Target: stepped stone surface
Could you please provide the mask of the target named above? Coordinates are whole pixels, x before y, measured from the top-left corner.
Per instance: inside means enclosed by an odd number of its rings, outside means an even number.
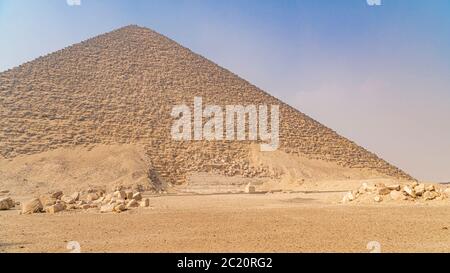
[[[82,145],[90,147],[99,144],[143,144],[150,159],[149,176],[152,180],[158,179],[175,184],[183,184],[189,172],[214,172],[229,176],[262,177],[270,175],[264,167],[256,168],[250,166],[248,159],[250,141],[198,141],[180,142],[172,140],[170,133],[173,119],[170,115],[173,106],[183,104],[193,107],[194,96],[202,96],[204,104],[224,105],[275,104],[280,105],[280,150],[310,158],[333,162],[345,167],[374,170],[384,175],[404,179],[412,179],[409,175],[295,109],[277,99],[225,69],[179,45],[175,42],[149,29],[132,25],[93,38],[42,57],[0,74],[0,156],[8,158],[39,153],[58,148]]]

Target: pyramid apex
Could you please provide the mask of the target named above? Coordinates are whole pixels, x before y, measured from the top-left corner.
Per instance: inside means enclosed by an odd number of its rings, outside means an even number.
[[[126,25],[117,29],[117,30],[126,29],[144,29],[149,30],[149,28],[145,27],[135,24],[128,24],[130,25]]]

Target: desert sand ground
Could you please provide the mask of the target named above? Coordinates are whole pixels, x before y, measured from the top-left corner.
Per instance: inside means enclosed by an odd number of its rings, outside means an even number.
[[[0,212],[0,252],[70,252],[66,247],[69,241],[79,241],[82,252],[369,252],[367,245],[371,240],[381,243],[381,252],[450,252],[450,202],[405,203],[357,204],[338,204],[344,192],[338,191],[312,192],[257,194],[231,194],[164,196],[152,196],[151,208],[141,208],[119,214],[103,214],[88,212],[66,212],[54,215],[47,214],[19,215],[17,210]]]
[[[368,241],[380,241],[383,251],[449,251],[449,237],[450,216],[448,199],[437,202],[397,202],[340,204],[344,193],[360,186],[363,181],[397,183],[413,178],[396,167],[227,70],[154,31],[136,26],[127,26],[42,57],[0,74],[2,102],[0,109],[0,198],[3,193],[19,202],[53,191],[68,193],[95,190],[111,193],[118,186],[136,186],[141,190],[161,195],[150,196],[151,208],[138,208],[121,213],[100,214],[87,204],[86,211],[67,210],[56,214],[19,215],[17,209],[0,212],[0,252],[67,252],[67,241],[79,241],[83,252],[300,252],[345,251],[366,252]],[[171,113],[175,105],[191,105],[194,97],[204,98],[203,105],[280,105],[280,150],[270,153],[256,151],[254,141],[174,141],[171,135],[173,120]],[[248,185],[264,191],[278,192],[270,194],[238,194]],[[7,210],[14,204],[13,200],[7,200]],[[188,195],[189,191],[207,195]]]
[[[256,163],[261,162],[274,168],[281,168],[287,175],[279,182],[263,182],[249,178],[227,177],[211,174],[198,174],[191,178],[192,182],[185,185],[167,189],[167,193],[144,192],[144,197],[150,198],[150,208],[139,208],[123,212],[102,214],[97,210],[69,210],[54,214],[43,213],[30,215],[19,215],[20,205],[14,209],[0,212],[0,252],[69,252],[67,242],[78,241],[82,252],[370,252],[366,245],[373,240],[380,243],[382,252],[450,252],[450,199],[427,201],[395,201],[387,199],[380,203],[373,202],[373,195],[345,204],[341,202],[346,193],[360,187],[362,183],[374,184],[383,183],[387,185],[399,183],[396,179],[382,177],[366,178],[371,176],[360,171],[342,169],[330,164],[303,159],[298,162],[283,155],[275,155],[269,158],[262,157],[252,158]],[[116,185],[131,185],[135,183],[146,183],[146,160],[137,146],[99,146],[89,151],[79,148],[68,150],[64,149],[9,159],[0,160],[0,189],[8,189],[9,193],[0,196],[10,196],[16,201],[23,202],[48,191],[61,190],[67,193],[94,188],[105,188],[109,193]],[[258,191],[263,193],[249,194],[239,193],[249,182],[255,184]],[[321,175],[307,176],[308,172]]]

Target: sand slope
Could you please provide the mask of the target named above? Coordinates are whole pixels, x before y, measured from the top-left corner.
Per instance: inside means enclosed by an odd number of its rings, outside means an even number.
[[[79,190],[86,190],[91,187],[98,188],[111,189],[118,185],[134,185],[138,184],[150,186],[150,182],[148,178],[149,165],[145,154],[138,145],[99,145],[89,149],[85,147],[62,148],[38,154],[18,157],[10,160],[0,158],[0,189],[7,189],[18,195],[29,195],[35,193],[41,193],[52,190],[61,190],[68,192]]]
[[[88,147],[79,146],[68,148],[62,148],[37,154],[20,156],[12,159],[0,159],[0,189],[7,189],[16,195],[25,196],[56,190],[62,190],[66,192],[86,190],[90,188],[97,188],[104,189],[109,191],[120,185],[128,187],[140,185],[147,189],[157,188],[161,186],[151,176],[152,167],[144,147],[137,144],[122,145],[99,145]],[[262,168],[267,168],[270,176],[263,178],[251,178],[238,175],[233,177],[225,176],[213,171],[209,173],[191,171],[185,184],[168,188],[174,192],[206,193],[210,194],[217,193],[243,192],[246,185],[250,183],[256,186],[261,191],[314,189],[318,190],[336,188],[342,183],[342,187],[346,188],[350,185],[359,185],[361,180],[376,179],[383,181],[396,180],[372,170],[349,168],[343,167],[333,162],[327,162],[294,155],[282,151],[270,152],[260,152],[257,145],[252,145],[248,153],[248,160],[255,169]]]

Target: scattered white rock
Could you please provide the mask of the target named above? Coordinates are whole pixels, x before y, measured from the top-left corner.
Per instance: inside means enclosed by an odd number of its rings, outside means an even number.
[[[363,183],[358,190],[358,193],[363,194],[368,191],[368,185],[367,183]]]
[[[425,186],[424,184],[420,184],[418,185],[414,188],[415,195],[416,194],[418,196],[422,196],[425,191]]]
[[[387,188],[392,191],[399,191],[401,190],[401,186],[398,184],[391,184],[393,185],[388,185]]]
[[[355,192],[351,191],[353,192],[349,192],[348,197],[349,201],[353,201],[356,200],[357,196]]]
[[[442,200],[446,199],[446,196],[442,194],[441,194],[435,198],[437,199],[435,200]]]
[[[1,198],[0,201],[0,210],[8,210],[15,207],[15,202],[9,197],[5,198]]]
[[[110,213],[114,212],[115,204],[109,204],[101,206],[100,211],[102,213]]]
[[[423,193],[423,198],[426,200],[430,200],[434,199],[433,194],[432,196],[431,192],[427,191]]]
[[[105,201],[105,197],[103,196],[99,198],[96,200],[92,202],[95,204],[101,204]]]
[[[423,198],[427,201],[428,200],[433,200],[440,196],[440,194],[438,192],[434,191],[427,191],[423,194]]]
[[[407,199],[403,192],[401,191],[393,190],[395,191],[391,191],[390,196],[391,199],[396,201],[405,200]]]
[[[99,195],[96,193],[89,193],[86,198],[86,199],[89,203],[89,201],[94,201],[98,199],[99,199]]]
[[[133,191],[129,190],[128,190],[124,192],[126,193],[126,199],[128,200],[132,199],[133,195]]]
[[[103,213],[112,212],[120,212],[139,207],[150,207],[150,199],[141,197],[143,193],[129,190],[119,190],[108,194],[104,191],[92,190],[87,190],[89,191],[76,192],[69,196],[60,191],[54,191],[31,200],[22,204],[22,214],[28,214],[42,212],[53,214],[66,210],[84,210],[88,212],[93,211],[99,211]],[[15,206],[15,203],[9,198],[2,198],[0,204],[0,208],[5,209]]]
[[[375,202],[382,202],[386,200],[400,201],[407,200],[415,201],[418,200],[426,201],[433,200],[443,200],[450,197],[450,188],[444,188],[441,186],[434,184],[424,185],[426,184],[415,182],[411,182],[403,185],[397,184],[392,184],[387,186],[383,183],[375,183],[374,191],[370,190],[372,186],[365,183],[361,185],[358,189],[345,194],[342,201],[344,203],[353,201],[361,198],[362,201],[371,200]],[[364,196],[370,197],[366,199]]]
[[[126,195],[125,191],[121,190],[120,191],[116,191],[114,194],[114,198],[115,197],[119,199],[126,199]]]
[[[387,195],[392,191],[387,187],[378,187],[378,194],[381,195]]]
[[[138,193],[133,194],[132,199],[137,200],[135,201],[140,201],[142,200],[142,196],[140,192],[136,192]]]
[[[450,198],[450,188],[446,188],[444,191],[444,195],[445,194],[447,198]]]
[[[87,209],[91,208],[91,204],[84,204],[78,207],[83,210],[87,210]]]
[[[124,204],[125,205],[126,204],[126,200],[124,199],[116,199],[115,202],[117,204]]]
[[[126,204],[116,204],[114,208],[114,211],[117,212],[122,212],[126,210],[127,210],[127,209],[125,205]]]
[[[103,202],[108,202],[112,200],[113,196],[113,194],[107,194],[103,196],[105,197],[104,198]]]
[[[74,204],[78,207],[82,206],[83,205],[87,203],[85,202],[87,201],[81,200],[78,201]]]
[[[61,191],[55,191],[51,193],[51,197],[56,199],[60,199],[60,198],[63,194],[63,192]]]
[[[344,203],[350,202],[354,200],[355,200],[355,196],[354,196],[353,192],[348,192],[344,197],[342,201]]]
[[[80,193],[78,192],[76,192],[71,195],[70,196],[74,201],[78,201],[80,197]]]
[[[39,197],[39,199],[43,207],[45,207],[50,206],[55,204],[57,200],[54,196],[53,198],[53,194],[44,194]]]
[[[249,183],[245,188],[245,193],[255,193],[256,191],[256,190],[255,186],[251,185],[251,183]]]
[[[73,204],[77,201],[71,196],[64,195],[61,197],[61,201],[65,202],[67,204]]]
[[[411,187],[407,185],[405,185],[403,189],[405,193],[406,193],[410,196],[414,198],[416,197],[416,195],[412,187]]]
[[[66,206],[62,203],[57,203],[57,204],[46,207],[45,210],[47,213],[54,214],[65,210]]]
[[[41,199],[35,198],[23,203],[22,204],[22,209],[21,213],[24,214],[30,214],[42,212],[43,208],[43,206],[40,200]]]
[[[149,207],[150,205],[150,200],[149,198],[145,198],[140,202],[140,206],[143,207]]]
[[[128,202],[127,207],[128,208],[133,208],[138,207],[141,205],[134,199],[132,199]]]

